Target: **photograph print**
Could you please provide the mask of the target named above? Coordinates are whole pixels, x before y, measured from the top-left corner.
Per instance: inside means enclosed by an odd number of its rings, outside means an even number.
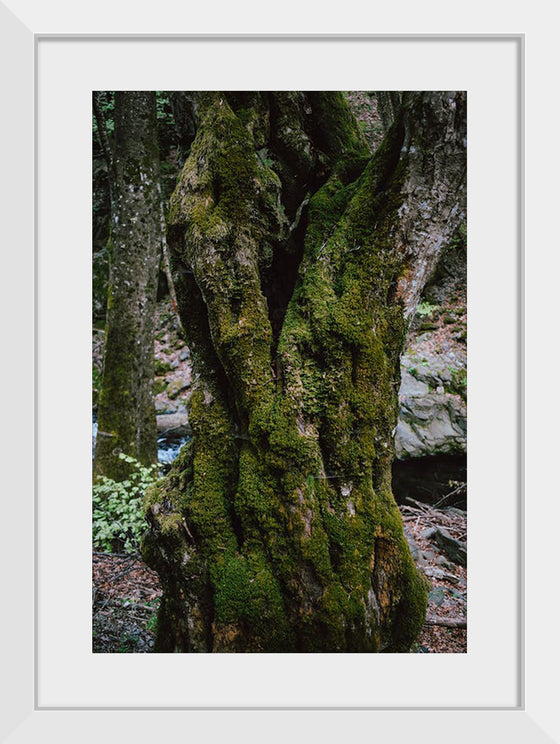
[[[92,264],[93,574],[92,651],[105,653],[467,653],[467,315],[466,250],[467,94],[463,91],[94,91],[92,97]]]

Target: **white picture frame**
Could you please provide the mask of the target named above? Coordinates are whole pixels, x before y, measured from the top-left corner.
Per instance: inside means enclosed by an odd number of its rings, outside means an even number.
[[[15,459],[16,466],[7,473],[6,524],[9,528],[1,547],[6,576],[4,593],[9,606],[2,620],[2,637],[7,640],[2,681],[6,714],[2,732],[5,741],[35,741],[39,736],[66,741],[97,739],[109,731],[109,740],[132,737],[141,742],[176,735],[179,730],[208,741],[226,735],[246,742],[263,738],[282,741],[295,730],[304,737],[309,726],[315,737],[335,741],[361,732],[389,736],[391,741],[471,741],[475,735],[487,740],[499,735],[513,741],[558,741],[559,728],[555,708],[554,680],[543,665],[546,660],[553,670],[559,653],[550,640],[540,606],[546,602],[547,616],[554,618],[558,600],[550,594],[555,582],[541,567],[554,564],[552,536],[556,504],[544,504],[539,492],[545,485],[543,472],[535,476],[527,497],[515,506],[519,521],[528,513],[530,528],[525,541],[523,524],[512,523],[519,583],[516,599],[520,600],[517,638],[520,644],[513,704],[488,706],[464,704],[460,706],[384,705],[340,705],[336,695],[299,710],[283,706],[219,705],[180,706],[165,713],[146,698],[131,705],[81,705],[41,704],[37,650],[42,619],[35,614],[43,599],[44,586],[39,577],[47,570],[38,562],[45,542],[37,522],[47,520],[58,543],[58,561],[65,552],[65,535],[72,526],[64,525],[63,514],[45,514],[37,495],[41,487],[39,467],[33,484],[28,452]],[[40,70],[37,53],[41,39],[46,39],[44,9],[13,1],[15,13],[0,5],[2,24],[2,64],[7,103],[18,112],[16,117],[6,117],[3,142],[19,143],[6,153],[10,178],[3,202],[10,205],[6,227],[7,246],[21,246],[14,259],[8,256],[9,274],[17,279],[6,293],[3,318],[9,320],[15,306],[19,312],[18,328],[7,325],[7,347],[24,351],[25,371],[17,374],[18,389],[39,390],[45,383],[41,365],[33,382],[34,359],[42,359],[44,336],[38,331],[33,355],[28,341],[46,319],[34,317],[44,298],[35,294],[50,269],[33,249],[41,239],[38,226],[33,229],[33,204],[39,180],[32,145],[40,135],[41,122],[34,128]],[[538,41],[545,33],[534,28],[528,38],[534,40],[533,78],[525,78],[524,33],[502,35],[516,47],[515,72],[519,82],[518,119],[519,169],[515,186],[520,213],[513,226],[520,254],[515,257],[512,292],[515,299],[514,329],[520,334],[507,349],[521,355],[524,329],[522,279],[515,273],[523,269],[524,219],[524,92],[527,81],[535,99],[542,93],[537,76],[546,63],[546,47],[540,48]],[[30,403],[7,396],[7,420],[17,422],[10,436],[29,440]],[[519,417],[514,416],[514,439],[522,443],[517,455],[523,459],[523,417],[522,356],[515,356],[510,376],[518,396]],[[66,36],[73,45],[86,45],[93,33],[70,33],[63,6],[51,8],[48,23],[61,25],[51,33]],[[533,393],[530,421],[534,431],[542,431],[542,418],[532,412],[544,407],[545,399]],[[546,338],[544,329],[530,327],[529,348],[542,349]],[[41,451],[46,445],[44,422],[35,420],[35,446]],[[106,33],[122,31],[117,12],[110,21],[108,12],[102,19]],[[523,493],[524,468],[516,461],[513,478],[520,497]],[[49,312],[64,323],[68,306],[54,303]],[[460,34],[441,37],[447,44],[460,44],[472,35]],[[141,656],[135,657],[133,673],[142,675]],[[74,653],[71,646],[57,649],[61,659]],[[406,35],[385,35],[384,41],[395,43]],[[487,618],[489,625],[505,622],[500,616]],[[351,43],[361,43],[365,36],[346,36]],[[534,557],[525,564],[525,542]],[[77,688],[85,682],[77,677],[67,681]],[[538,512],[546,506],[548,517],[544,524]],[[435,36],[418,32],[418,42]],[[254,667],[266,680],[266,666]],[[21,407],[28,416],[20,427]],[[83,341],[76,340],[77,354],[84,347]],[[488,34],[477,38],[497,39],[499,35]],[[99,656],[94,663],[100,666],[105,659]],[[529,287],[540,303],[544,299]],[[154,32],[145,20],[144,30]],[[542,622],[547,632],[538,633]],[[71,549],[65,559],[73,561]],[[542,225],[538,237],[545,238]],[[269,36],[267,43],[278,43]]]

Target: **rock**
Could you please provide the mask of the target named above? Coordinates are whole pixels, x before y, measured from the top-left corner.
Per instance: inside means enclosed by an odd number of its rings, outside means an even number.
[[[452,562],[462,566],[467,566],[467,555],[466,544],[456,539],[443,527],[436,527],[431,538],[437,544],[445,554]]]
[[[175,405],[164,396],[157,396],[155,400],[155,406],[156,414],[172,413],[176,411],[177,406]]]
[[[454,564],[450,563],[448,559],[444,556],[438,556],[436,560],[436,564],[444,569],[450,570],[454,570],[455,567]]]
[[[402,370],[401,389],[401,395],[407,396],[422,396],[430,392],[429,384],[417,378],[407,370]]]
[[[406,528],[404,532],[413,560],[419,565],[423,566],[427,564],[426,563],[423,553],[414,539],[410,534]]]
[[[408,457],[420,456],[424,449],[424,444],[422,440],[416,433],[410,424],[400,418],[397,425],[395,437],[395,452],[397,457],[401,459]]]
[[[398,459],[429,456],[437,454],[457,454],[466,452],[466,384],[466,350],[458,346],[452,350],[445,351],[448,345],[442,343],[437,354],[433,349],[428,333],[413,337],[401,359],[401,384],[399,392],[399,417],[395,435],[395,453]]]
[[[459,396],[447,393],[429,393],[422,395],[403,394],[401,387],[399,418],[395,434],[395,452],[397,457],[401,459],[439,454],[456,454],[466,451],[466,405]]]
[[[157,415],[157,425],[158,435],[173,433],[178,438],[192,435],[192,431],[188,419],[187,411],[184,408],[174,413]]]
[[[425,560],[429,562],[433,562],[437,561],[437,557],[438,557],[433,551],[429,550],[424,550],[426,551],[423,551],[422,555]]]
[[[441,587],[437,587],[432,590],[429,593],[428,599],[429,603],[433,604],[437,607],[441,606],[444,602],[446,598],[445,590]]]
[[[459,584],[459,579],[452,574],[445,571],[440,568],[432,566],[426,566],[423,570],[425,575],[429,578],[448,581],[451,583]]]
[[[167,386],[166,392],[170,399],[176,398],[179,394],[179,393],[187,388],[190,383],[183,378],[179,378],[171,381]]]

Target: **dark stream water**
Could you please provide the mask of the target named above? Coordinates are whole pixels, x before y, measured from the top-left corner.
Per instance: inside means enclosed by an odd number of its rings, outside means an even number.
[[[188,441],[188,437],[177,438],[173,439],[168,437],[160,437],[158,440],[158,461],[164,470],[168,468],[178,455],[181,447]],[[94,417],[92,427],[92,457],[93,457],[97,432],[97,422]]]

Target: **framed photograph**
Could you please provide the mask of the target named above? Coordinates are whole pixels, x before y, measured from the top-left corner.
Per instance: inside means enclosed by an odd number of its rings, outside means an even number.
[[[48,732],[62,741],[99,738],[109,725],[110,740],[131,735],[142,742],[183,730],[207,738],[230,734],[252,740],[270,727],[273,740],[285,737],[300,720],[302,732],[318,725],[328,741],[355,731],[390,734],[393,741],[471,741],[474,736],[506,736],[513,741],[550,741],[558,732],[550,680],[539,661],[556,653],[539,634],[539,623],[548,627],[553,616],[532,618],[524,589],[542,609],[548,585],[525,565],[525,513],[541,521],[524,488],[524,290],[525,36],[520,34],[189,35],[145,32],[121,34],[118,17],[106,23],[107,33],[72,33],[59,18],[60,28],[44,25],[44,18],[13,2],[14,11],[2,6],[4,69],[18,69],[17,79],[7,81],[11,113],[7,133],[25,154],[25,177],[16,166],[9,193],[18,212],[17,241],[25,240],[17,276],[35,276],[35,284],[26,288],[26,329],[35,328],[35,381],[25,379],[36,392],[35,483],[13,480],[20,499],[8,505],[10,523],[28,525],[7,535],[5,564],[19,563],[7,585],[19,610],[6,618],[7,662],[3,676],[8,713],[3,733],[6,741],[32,741]],[[466,91],[468,99],[468,363],[469,565],[468,652],[433,654],[93,654],[91,644],[91,103],[93,91],[296,91],[366,91],[374,88],[381,91]],[[553,550],[537,533],[548,536],[548,525],[533,526],[529,540],[545,566]],[[7,403],[15,413],[17,400]]]

